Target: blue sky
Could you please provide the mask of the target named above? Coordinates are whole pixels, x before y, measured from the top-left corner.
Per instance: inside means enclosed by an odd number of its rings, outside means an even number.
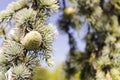
[[[55,48],[53,55],[53,56],[55,60],[55,64],[58,64],[64,61],[65,61],[68,51],[69,51],[68,38],[67,34],[59,34],[57,37],[57,39],[54,43],[54,50]],[[84,51],[85,44],[85,40],[84,42],[83,37],[86,33],[86,31],[87,27],[82,27],[80,31],[79,29],[80,38],[77,38],[77,33],[74,33],[77,41],[78,42],[78,46],[79,50]],[[13,1],[17,1],[15,0],[0,0],[0,11],[6,9],[6,8],[8,4],[9,3]],[[49,22],[52,23],[57,26],[57,20],[59,17],[61,13],[57,13],[59,14],[54,14],[53,16],[49,18]],[[86,25],[87,24],[83,25],[86,26]]]

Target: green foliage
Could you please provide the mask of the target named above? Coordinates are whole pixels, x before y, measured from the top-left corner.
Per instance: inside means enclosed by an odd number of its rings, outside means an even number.
[[[42,58],[45,60],[48,65],[49,66],[54,64],[51,54],[53,50],[52,48],[54,40],[56,39],[57,31],[52,24],[49,24],[46,20],[53,12],[57,12],[59,7],[57,0],[50,0],[49,2],[45,0],[18,0],[15,2],[11,2],[6,9],[0,12],[0,37],[2,37],[5,39],[1,47],[0,52],[1,53],[0,56],[1,60],[0,61],[0,69],[1,67],[0,73],[3,73],[3,75],[0,75],[1,76],[0,80],[4,79],[11,80],[33,80],[31,79],[32,75],[32,71],[33,71],[35,67],[40,66],[39,60]],[[41,77],[40,80],[47,80],[47,75],[45,79]],[[10,31],[7,30],[9,30],[9,26],[12,27]],[[48,72],[44,72],[45,74]],[[37,36],[36,34],[37,32]]]
[[[56,66],[58,67],[54,70],[53,71],[49,71],[49,70],[42,67],[37,67],[33,72],[33,80],[65,80],[64,75],[64,73],[62,69],[62,68],[61,64],[60,66]]]
[[[36,67],[38,68],[34,69],[33,74],[32,72],[33,76],[33,80],[49,80],[49,73],[46,69],[41,67]]]
[[[65,75],[63,71],[62,65],[58,65],[60,66],[57,66],[55,70],[51,72],[50,73],[50,79],[48,80],[64,80],[64,75]]]
[[[36,80],[67,80],[65,78],[65,74],[63,68],[63,66],[62,65],[58,65],[53,71],[48,71],[50,70],[43,68],[45,67],[38,67],[34,70],[32,74],[33,74],[33,78],[31,79]],[[80,75],[79,77],[80,73],[79,71],[74,75],[72,76],[72,80],[79,80],[79,79]]]

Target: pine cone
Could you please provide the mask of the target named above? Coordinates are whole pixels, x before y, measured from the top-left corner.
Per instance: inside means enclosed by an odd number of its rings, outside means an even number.
[[[21,42],[26,49],[31,50],[35,50],[39,48],[42,42],[42,37],[39,32],[35,31],[30,31],[30,32],[26,34],[24,38],[23,38]]]

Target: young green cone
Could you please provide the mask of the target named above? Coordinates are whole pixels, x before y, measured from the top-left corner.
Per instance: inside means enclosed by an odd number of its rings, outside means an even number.
[[[39,32],[35,31],[29,31],[31,32],[27,33],[21,42],[26,49],[31,50],[35,50],[39,48],[42,42],[42,37]]]

